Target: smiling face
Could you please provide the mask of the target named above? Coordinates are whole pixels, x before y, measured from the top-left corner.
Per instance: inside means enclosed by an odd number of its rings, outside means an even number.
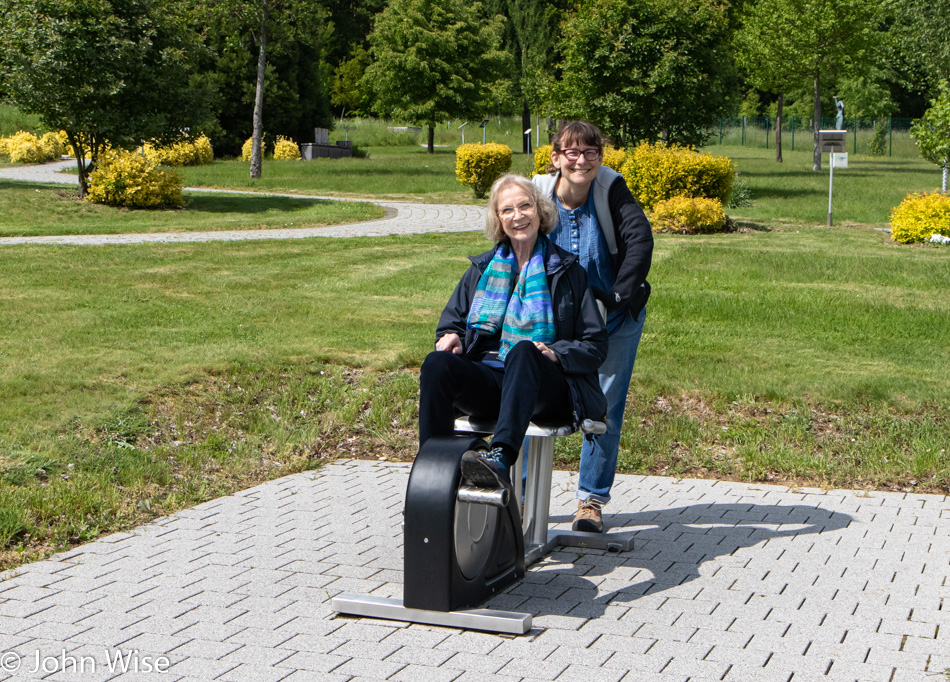
[[[560,150],[551,152],[552,164],[561,172],[561,179],[578,190],[587,190],[597,174],[602,164],[602,151],[597,147],[574,141]]]
[[[498,196],[497,211],[504,232],[510,240],[513,248],[533,247],[539,233],[540,217],[536,206],[525,190],[515,184],[511,184],[500,190]]]

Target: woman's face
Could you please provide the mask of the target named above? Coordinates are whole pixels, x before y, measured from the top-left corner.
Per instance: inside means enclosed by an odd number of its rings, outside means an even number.
[[[570,145],[558,151],[552,151],[551,157],[553,165],[560,171],[562,180],[579,189],[588,189],[602,164],[602,151],[596,147],[573,141]]]
[[[539,233],[540,217],[536,205],[525,191],[520,186],[512,184],[504,187],[499,191],[497,209],[503,230],[510,240],[513,246],[520,245],[533,247]]]

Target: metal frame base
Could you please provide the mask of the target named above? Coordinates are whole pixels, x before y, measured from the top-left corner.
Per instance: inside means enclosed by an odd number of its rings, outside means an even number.
[[[531,614],[485,609],[473,609],[445,612],[408,608],[404,606],[402,599],[395,599],[344,593],[331,599],[331,608],[341,614],[473,630],[518,635],[526,634],[532,628],[532,618]]]

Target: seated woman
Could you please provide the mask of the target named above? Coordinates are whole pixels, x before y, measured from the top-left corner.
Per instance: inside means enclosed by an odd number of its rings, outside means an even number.
[[[462,458],[462,476],[477,486],[495,487],[510,486],[509,468],[514,464],[530,421],[578,425],[584,418],[603,420],[607,404],[598,383],[597,372],[607,353],[606,328],[577,257],[559,248],[546,237],[558,220],[555,207],[528,179],[510,174],[499,178],[492,186],[486,220],[486,237],[496,244],[491,250],[475,257],[443,311],[436,332],[436,350],[428,355],[422,366],[419,428],[420,444],[433,436],[452,435],[457,412],[498,419],[490,451],[467,451]]]

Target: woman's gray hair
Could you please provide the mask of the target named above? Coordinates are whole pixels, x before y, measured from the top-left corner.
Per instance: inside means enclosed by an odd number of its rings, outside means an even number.
[[[524,191],[535,206],[540,219],[539,233],[546,236],[556,227],[558,219],[557,209],[550,199],[541,194],[540,190],[529,180],[521,175],[513,174],[505,174],[496,180],[491,188],[486,219],[485,235],[487,239],[495,243],[508,243],[508,237],[504,232],[498,212],[498,196],[502,190],[511,185],[516,185]]]

